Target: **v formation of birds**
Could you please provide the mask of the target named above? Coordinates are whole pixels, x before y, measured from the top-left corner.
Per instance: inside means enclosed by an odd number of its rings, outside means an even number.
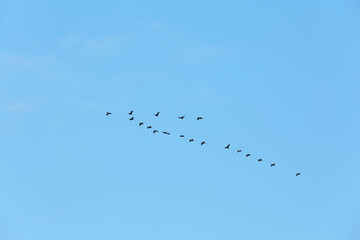
[[[131,117],[130,116],[129,120],[132,121],[135,119],[133,115],[134,110],[133,112],[133,110],[128,113]],[[228,144],[225,146],[225,150],[229,150],[231,145],[232,144]],[[206,144],[206,142],[205,141],[201,141],[200,145],[202,146]],[[154,114],[155,117],[159,117],[160,112],[158,112]],[[164,131],[162,131],[163,134],[170,135],[171,133]],[[204,119],[201,117],[197,117],[196,120],[198,121]],[[138,123],[140,127],[145,124],[143,123],[145,122],[140,122]],[[271,163],[270,166],[271,167],[275,167],[276,165],[275,163]],[[158,133],[160,132],[157,130],[153,130],[153,134]],[[250,157],[251,155],[252,154],[248,153],[244,156],[246,157]],[[111,112],[106,112],[106,116],[108,116],[112,114]],[[178,119],[183,119],[186,117],[184,116],[179,116]],[[189,138],[189,142],[194,142],[195,140],[191,138],[190,140]],[[296,176],[300,176],[301,173],[299,172],[294,175]],[[260,162],[263,162],[263,160],[261,158],[256,161]],[[237,150],[237,153],[239,153],[243,151],[240,149]],[[152,126],[147,126],[147,129],[152,129]],[[186,137],[184,135],[180,135],[181,139],[182,138]]]

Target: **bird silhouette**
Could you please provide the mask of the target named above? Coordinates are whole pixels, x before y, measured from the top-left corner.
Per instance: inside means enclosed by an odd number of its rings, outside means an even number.
[[[109,112],[106,112],[106,116],[111,115],[113,113]]]
[[[276,166],[276,164],[271,162],[270,167],[272,167]],[[171,135],[169,134],[171,133],[164,131],[162,133],[167,135]],[[201,146],[206,144],[205,140],[200,143]],[[108,116],[112,114],[111,112],[106,112],[106,116]],[[157,112],[154,116],[158,117],[160,113],[161,112]],[[131,121],[135,120],[134,119],[134,117],[133,116],[128,119]],[[230,148],[230,144],[228,144],[225,148],[225,149],[229,149]],[[153,134],[157,133],[160,131],[156,130],[153,130]],[[180,116],[177,118],[182,119],[186,118],[184,117],[186,116]],[[143,122],[139,122],[139,126],[145,125],[144,124]],[[133,115],[133,111],[134,112],[133,110],[128,113],[129,115]],[[299,176],[302,174],[299,172],[295,174],[297,175],[295,176]],[[197,117],[197,121],[198,120],[204,119],[201,117]],[[264,160],[260,159],[257,159],[258,162],[262,162]],[[147,126],[147,129],[152,129],[152,126]],[[189,139],[189,142],[194,142],[194,139]],[[238,153],[242,152],[242,150],[240,149],[238,149],[237,152]],[[244,156],[249,157],[251,156],[249,153]],[[184,135],[180,135],[181,139],[182,138],[186,137]]]

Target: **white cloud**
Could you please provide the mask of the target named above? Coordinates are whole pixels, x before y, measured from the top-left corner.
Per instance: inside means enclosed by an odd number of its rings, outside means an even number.
[[[21,55],[11,54],[0,52],[0,65],[2,65],[2,67],[7,66],[18,68],[33,69],[41,69],[50,65],[54,63],[57,60],[53,57],[46,56],[42,56],[31,54],[25,54]]]
[[[123,45],[124,41],[124,37],[122,36],[107,36],[96,39],[86,39],[84,43],[84,46],[86,50],[100,54],[109,54],[118,51]]]
[[[209,88],[205,86],[201,86],[197,91],[190,95],[188,95],[184,97],[177,100],[177,104],[190,103],[208,102],[215,101],[221,101],[224,99],[223,96],[220,95],[214,91]]]
[[[125,43],[126,37],[122,35],[111,35],[94,38],[87,38],[71,35],[66,38],[60,39],[59,43],[62,48],[68,49],[72,49],[80,52],[80,53],[100,55],[104,55],[106,56],[111,55],[117,52],[122,49]]]
[[[150,29],[159,30],[166,30],[170,29],[169,25],[156,21],[152,22],[151,21],[148,25]]]
[[[136,25],[143,31],[158,31],[171,30],[172,28],[171,26],[162,22],[158,21],[148,21],[144,22],[138,22]]]
[[[25,102],[11,102],[13,103],[3,104],[0,106],[2,110],[9,112],[30,112],[36,109],[31,105]]]
[[[203,45],[205,46],[201,46],[184,51],[183,52],[183,57],[188,58],[194,58],[198,59],[205,58],[214,58],[223,56],[227,53],[227,49],[223,47],[217,46]]]

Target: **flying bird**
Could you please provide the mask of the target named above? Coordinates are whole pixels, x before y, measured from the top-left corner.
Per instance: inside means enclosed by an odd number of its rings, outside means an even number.
[[[184,116],[181,116],[177,118],[181,119],[184,119],[186,117]]]
[[[262,159],[258,159],[258,162],[262,162]]]
[[[271,167],[275,166],[275,163],[273,163],[272,165],[271,163]]]
[[[198,120],[204,119],[201,117],[197,117],[197,121]]]
[[[151,129],[153,127],[151,126],[147,126],[147,129]]]
[[[158,132],[158,130],[154,130],[153,133],[153,134]]]
[[[249,157],[250,155],[251,154],[246,154],[246,157]]]
[[[139,126],[141,126],[145,123],[141,122],[140,121]]]
[[[132,117],[128,119],[131,121],[134,120],[134,117]]]
[[[207,143],[204,141],[200,143],[202,144],[200,145],[203,145]]]
[[[193,142],[194,140],[195,139],[190,139],[189,142]]]
[[[180,137],[186,137],[184,135],[180,135]]]
[[[237,150],[237,153],[239,153],[243,150]]]
[[[153,115],[157,117],[158,115],[159,117],[160,112],[158,112],[155,114]]]
[[[296,173],[296,176],[298,176],[302,173]]]
[[[111,115],[113,113],[109,112],[106,112],[106,116]]]
[[[225,148],[225,149],[229,149],[230,145],[229,143]]]
[[[132,115],[133,114],[133,110],[128,113],[130,115]]]
[[[168,135],[170,135],[170,133],[163,131],[165,132],[161,132]]]

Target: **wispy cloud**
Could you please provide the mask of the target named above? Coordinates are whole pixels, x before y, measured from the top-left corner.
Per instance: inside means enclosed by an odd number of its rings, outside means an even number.
[[[21,54],[23,55],[4,53],[5,52],[0,52],[0,65],[3,67],[9,67],[27,69],[36,69],[40,70],[53,64],[56,60],[54,57],[44,56],[32,54]]]
[[[159,21],[145,21],[147,22],[141,21],[143,22],[139,22],[135,25],[142,31],[158,31],[171,30],[172,28],[171,26],[163,22]]]
[[[74,35],[72,35],[65,38],[59,40],[60,46],[68,50],[72,49],[73,50],[81,52],[79,53],[92,54],[106,56],[114,54],[123,48],[126,40],[126,37],[123,35],[112,35],[97,37],[98,38],[81,37]]]
[[[202,46],[194,47],[190,49],[183,50],[181,54],[181,55],[184,58],[199,59],[204,59],[221,57],[227,54],[229,50],[224,47],[218,46],[204,45]]]
[[[0,107],[3,111],[10,112],[30,112],[36,110],[34,109],[36,108],[28,103],[19,101],[17,102],[13,102],[5,104],[1,104]]]
[[[176,104],[192,103],[207,102],[207,103],[217,101],[221,101],[225,98],[209,88],[205,86],[200,86],[196,91],[191,94],[188,95],[177,100]]]
[[[151,22],[147,24],[148,28],[155,30],[169,30],[170,28],[170,26],[164,23],[156,21],[152,22]]]
[[[106,36],[96,39],[85,39],[84,44],[84,48],[88,51],[89,51],[100,54],[110,54],[117,51],[121,49],[123,45],[125,40],[123,36]]]

